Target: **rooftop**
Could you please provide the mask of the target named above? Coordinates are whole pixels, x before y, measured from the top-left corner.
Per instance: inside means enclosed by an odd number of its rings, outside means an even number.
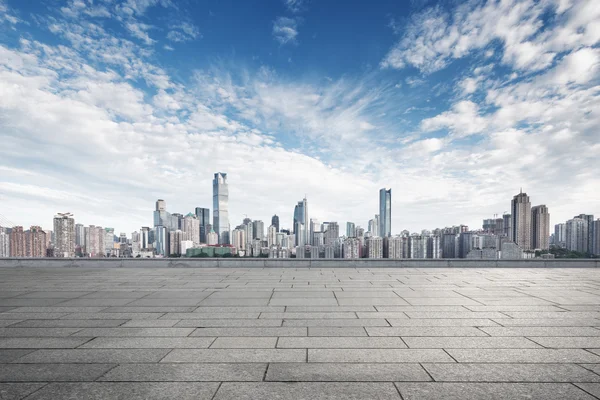
[[[510,269],[280,268],[0,268],[0,397],[14,399],[268,399],[514,399],[591,399],[600,398],[600,275],[597,269],[561,268]]]

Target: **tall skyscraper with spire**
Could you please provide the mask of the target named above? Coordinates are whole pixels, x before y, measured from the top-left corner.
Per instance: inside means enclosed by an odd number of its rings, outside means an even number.
[[[381,188],[379,194],[379,230],[378,234],[382,237],[391,237],[391,189]]]
[[[512,240],[523,250],[531,250],[531,204],[529,196],[521,191],[519,194],[514,196],[511,204],[512,226]]]
[[[227,174],[225,173],[219,172],[214,174],[213,187],[213,229],[218,235],[219,244],[229,244],[229,234],[230,228],[228,210],[228,191]]]

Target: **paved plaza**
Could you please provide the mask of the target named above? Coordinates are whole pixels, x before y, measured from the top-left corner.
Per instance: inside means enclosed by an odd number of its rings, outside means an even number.
[[[192,268],[184,269],[162,268],[0,268],[0,399],[282,399],[372,399],[421,400],[444,399],[600,399],[600,272],[595,269],[398,269]]]

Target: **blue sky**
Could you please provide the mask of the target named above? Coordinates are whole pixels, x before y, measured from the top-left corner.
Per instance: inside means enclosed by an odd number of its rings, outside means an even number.
[[[511,197],[523,187],[535,204],[548,204],[553,225],[580,213],[600,213],[600,181],[597,164],[600,152],[599,110],[600,4],[592,0],[414,1],[358,1],[280,0],[258,1],[91,0],[0,0],[0,191],[4,217],[17,224],[50,226],[53,213],[71,211],[79,222],[113,227],[127,233],[150,223],[155,198],[165,198],[169,211],[185,213],[198,206],[211,206],[211,181],[214,171],[229,172],[232,228],[247,216],[267,221],[277,212],[284,227],[291,224],[294,203],[308,195],[310,216],[322,221],[353,221],[364,227],[377,211],[378,188],[392,187],[394,233],[462,224],[479,227],[482,219],[508,211]]]

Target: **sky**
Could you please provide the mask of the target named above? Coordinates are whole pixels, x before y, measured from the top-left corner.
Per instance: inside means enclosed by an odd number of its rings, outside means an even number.
[[[272,214],[279,214],[282,228],[291,228],[294,205],[307,195],[309,217],[324,221],[353,222],[366,228],[368,220],[378,213],[378,191],[383,187],[392,189],[392,233],[464,224],[480,229],[483,219],[509,211],[511,198],[522,189],[530,196],[532,205],[547,204],[554,225],[581,213],[600,215],[600,4],[597,0],[407,1],[378,0],[341,2],[334,0],[35,0],[0,0],[0,222],[51,229],[54,213],[73,212],[77,223],[98,225],[129,233],[151,224],[156,198],[165,199],[168,211],[186,214],[196,207],[212,208],[212,179],[216,171],[228,173],[230,220],[232,229],[246,217],[270,222]]]

